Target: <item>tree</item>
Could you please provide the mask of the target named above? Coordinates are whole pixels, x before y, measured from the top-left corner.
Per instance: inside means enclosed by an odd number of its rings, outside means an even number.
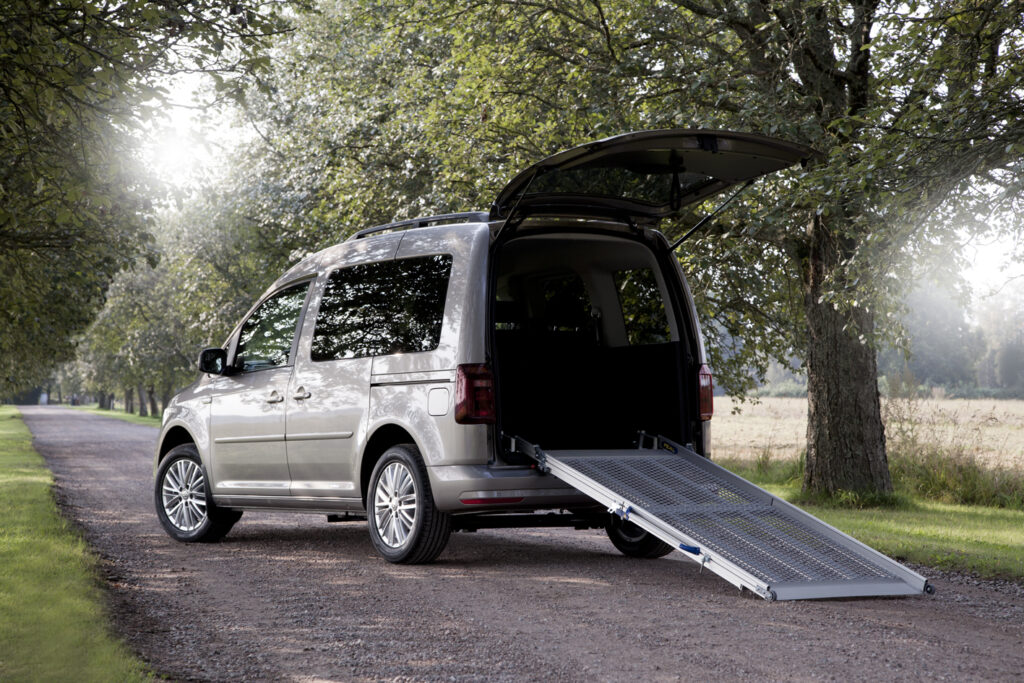
[[[369,139],[394,147],[398,139],[411,158],[431,160],[419,170],[433,179],[434,194],[455,205],[485,197],[511,169],[568,145],[628,129],[682,126],[748,129],[810,144],[822,153],[807,169],[766,183],[682,257],[715,310],[703,312],[744,345],[733,358],[763,368],[768,356],[784,357],[791,346],[805,359],[808,377],[809,417],[805,489],[818,492],[891,490],[877,390],[874,346],[913,272],[914,257],[931,249],[952,247],[959,225],[975,230],[993,205],[1007,208],[1019,201],[1024,127],[1022,99],[1024,32],[1020,3],[989,1],[886,3],[875,0],[798,2],[621,2],[583,1],[482,2],[464,9],[424,0],[410,8],[366,3],[350,17],[382,37],[371,58],[402,54],[403,78],[391,70],[376,83],[389,90],[398,121],[382,124]]]
[[[0,359],[0,394],[45,378],[55,364],[70,357],[72,337],[91,321],[114,274],[150,249],[151,203],[159,190],[138,166],[134,143],[141,123],[160,110],[163,94],[159,80],[174,71],[197,70],[213,72],[225,94],[241,87],[240,77],[264,66],[266,40],[284,28],[277,2],[227,4],[208,0],[172,2],[85,0],[57,3],[11,0],[0,11],[0,198]]]
[[[805,488],[814,492],[891,491],[879,405],[875,345],[887,334],[920,257],[951,249],[963,230],[982,230],[992,208],[1009,212],[1020,203],[1024,118],[1022,99],[1024,32],[1020,3],[974,0],[923,3],[823,0],[778,2],[570,0],[489,0],[458,7],[432,0],[398,3],[338,0],[297,19],[299,31],[278,43],[275,69],[248,99],[248,114],[267,146],[253,154],[271,182],[244,182],[253,211],[246,230],[286,236],[277,246],[320,246],[369,223],[417,214],[484,207],[509,177],[538,158],[581,142],[633,129],[668,127],[730,128],[765,133],[812,145],[821,153],[806,167],[762,182],[688,245],[680,257],[694,282],[719,377],[734,391],[743,391],[773,358],[804,357],[808,377],[809,419]],[[707,206],[664,230],[677,235]],[[737,340],[726,352],[715,349],[714,338]],[[283,197],[286,211],[272,209]]]

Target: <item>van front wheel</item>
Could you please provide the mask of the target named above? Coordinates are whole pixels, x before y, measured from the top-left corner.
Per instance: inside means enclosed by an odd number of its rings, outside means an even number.
[[[174,539],[183,542],[214,542],[224,537],[241,517],[242,511],[220,508],[214,504],[208,479],[197,450],[193,443],[179,445],[171,450],[161,463],[157,471],[154,494],[157,516],[165,531]]]
[[[451,534],[451,517],[435,507],[425,466],[415,445],[403,444],[389,448],[375,465],[368,489],[368,525],[371,539],[377,551],[389,562],[411,564],[432,562],[443,550]]]
[[[616,515],[610,514],[606,527],[606,531],[610,540],[617,549],[626,556],[639,558],[652,559],[664,556],[672,552],[673,547],[629,521],[624,521]]]

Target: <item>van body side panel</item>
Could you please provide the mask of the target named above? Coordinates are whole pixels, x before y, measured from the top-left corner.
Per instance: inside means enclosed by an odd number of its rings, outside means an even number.
[[[376,377],[370,391],[370,412],[368,433],[372,434],[379,427],[390,424],[401,427],[411,434],[428,468],[440,465],[473,464],[486,464],[489,459],[486,425],[460,425],[455,422],[453,410],[455,397],[454,372],[448,381],[403,381],[402,376],[390,376],[386,383],[378,385]],[[442,415],[432,414],[440,412],[442,403],[445,411]]]
[[[295,498],[312,497],[359,497],[359,475],[357,457],[366,438],[368,398],[372,357],[350,358],[317,362],[311,361],[311,343],[325,285],[331,273],[340,268],[393,258],[403,235],[395,234],[376,239],[342,243],[323,252],[321,272],[315,283],[299,342],[294,371],[286,396],[287,414],[286,443],[291,495]]]
[[[210,450],[210,406],[212,399],[208,376],[203,375],[195,384],[185,389],[171,400],[165,411],[154,459],[154,474],[161,460],[160,452],[167,434],[174,428],[183,428],[191,435],[207,472],[211,471]]]

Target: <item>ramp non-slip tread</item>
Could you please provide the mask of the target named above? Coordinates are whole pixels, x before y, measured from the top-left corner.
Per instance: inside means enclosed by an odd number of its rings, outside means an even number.
[[[622,497],[767,583],[872,582],[902,581],[877,564],[773,506],[771,495],[749,487],[734,486],[708,469],[697,466],[683,457],[669,453],[634,451],[628,455],[616,457],[569,452],[550,453],[560,462]]]

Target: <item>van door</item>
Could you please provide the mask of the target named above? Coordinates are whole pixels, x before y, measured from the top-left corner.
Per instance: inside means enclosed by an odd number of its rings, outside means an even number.
[[[360,497],[356,447],[363,442],[370,399],[371,370],[375,357],[431,351],[437,347],[452,257],[445,254],[352,265],[334,270],[327,277],[311,337],[309,360],[297,364],[291,391],[296,404],[288,413],[288,454],[293,496]]]
[[[308,282],[283,289],[265,299],[250,315],[240,328],[232,363],[235,373],[218,377],[211,382],[211,418],[210,422],[214,492],[218,495],[280,496],[288,494],[289,478],[285,444],[286,394],[292,370],[297,328],[309,286]]]
[[[379,346],[381,318],[378,305],[391,295],[376,277],[377,264],[393,259],[403,236],[399,233],[339,245],[326,252],[322,260],[326,270],[317,281],[302,332],[295,368],[288,391],[287,448],[290,477],[290,494],[297,498],[330,498],[348,500],[355,509],[361,507],[359,472],[354,469],[358,448],[365,440],[372,356]]]

